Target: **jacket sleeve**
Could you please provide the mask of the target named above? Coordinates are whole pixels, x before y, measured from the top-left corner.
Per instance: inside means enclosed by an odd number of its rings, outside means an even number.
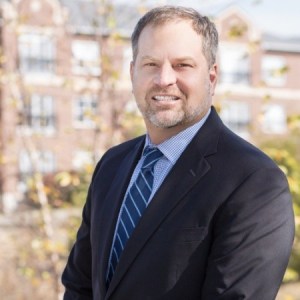
[[[64,271],[62,275],[62,282],[65,288],[64,300],[90,300],[93,298],[92,293],[91,264],[90,228],[90,190],[89,190],[86,203],[83,210],[82,222],[78,231],[76,241],[71,251]]]
[[[288,263],[294,236],[294,218],[290,193],[285,176],[277,167],[269,169],[260,169],[249,176],[231,195],[218,211],[214,221],[214,239],[207,266],[207,272],[201,300],[230,300],[237,299],[258,300],[274,300],[283,278]]]

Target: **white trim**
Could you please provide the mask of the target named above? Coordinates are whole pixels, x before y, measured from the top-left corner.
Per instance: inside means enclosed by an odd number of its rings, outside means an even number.
[[[298,101],[300,100],[300,91],[298,88],[297,90],[280,88],[255,88],[248,86],[241,86],[234,84],[218,84],[216,90],[216,96],[223,96],[225,92],[226,94],[230,93],[230,95],[248,96],[251,97],[265,97],[263,96],[268,95],[273,99],[284,99]]]

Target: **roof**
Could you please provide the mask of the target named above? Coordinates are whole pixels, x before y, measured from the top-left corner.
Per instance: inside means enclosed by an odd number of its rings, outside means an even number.
[[[238,15],[248,23],[252,29],[261,32],[261,37],[260,37],[262,48],[267,51],[285,52],[296,53],[300,53],[300,37],[284,37],[277,35],[266,33],[263,29],[258,27],[256,23],[250,18],[244,10],[239,7],[235,5],[231,5],[225,8],[227,9],[222,10],[218,13],[216,17],[217,21],[224,18],[234,14]]]
[[[262,41],[262,47],[264,50],[271,51],[285,52],[296,53],[300,53],[300,38],[285,38],[267,34],[264,34]]]
[[[108,13],[105,13],[105,17],[101,17],[101,7],[94,2],[96,1],[86,0],[59,0],[62,5],[68,10],[68,18],[67,22],[70,29],[76,33],[89,34],[101,33],[105,34],[117,28],[118,33],[125,37],[129,37],[136,23],[140,16],[139,8],[135,5],[126,5],[122,4],[108,7]]]
[[[101,6],[94,0],[57,0],[67,12],[67,26],[70,31],[76,34],[92,35],[99,34],[106,34],[116,32],[123,37],[128,38],[130,37],[136,23],[141,16],[147,9],[144,4],[142,7],[131,2],[116,5],[108,4],[108,10],[105,14],[100,10],[103,10],[103,5]],[[295,52],[300,53],[300,38],[285,38],[264,33],[262,35],[262,46],[265,50],[274,51]],[[247,14],[240,8],[233,6],[227,6],[226,9],[213,13],[217,19],[233,11],[240,14],[243,19],[244,17],[246,22],[250,22],[252,27],[256,29],[257,25],[251,22],[251,18],[247,18]],[[8,3],[12,0],[0,0],[0,3]]]

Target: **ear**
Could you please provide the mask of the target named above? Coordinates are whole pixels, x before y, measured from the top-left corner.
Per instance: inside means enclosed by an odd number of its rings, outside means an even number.
[[[217,64],[213,64],[210,69],[209,72],[209,76],[211,91],[211,95],[213,96],[215,91],[216,83],[217,85],[218,73],[218,68]]]

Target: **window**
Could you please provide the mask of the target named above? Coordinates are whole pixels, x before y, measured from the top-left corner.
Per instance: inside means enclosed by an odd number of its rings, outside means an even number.
[[[53,133],[55,128],[54,123],[55,123],[54,108],[54,102],[52,97],[47,95],[43,95],[33,94],[30,99],[29,103],[25,107],[25,116],[24,120],[25,124],[35,132],[40,133]]]
[[[30,33],[19,35],[18,45],[19,57],[19,68],[22,73],[53,73],[54,71],[55,53],[55,49],[53,40],[49,35]]]
[[[263,117],[262,128],[264,132],[272,134],[281,134],[286,132],[287,128],[287,121],[286,114],[284,110],[280,105],[274,104],[268,104],[270,105],[265,105],[263,109]]]
[[[98,76],[101,74],[100,61],[100,50],[98,42],[92,41],[80,40],[76,40],[72,42],[72,72],[77,75],[85,75]]]
[[[249,107],[246,103],[235,101],[226,101],[222,106],[221,110],[220,115],[225,124],[232,130],[236,133],[245,138],[247,138],[249,134],[250,116]]]
[[[45,174],[49,173],[53,173],[55,170],[55,158],[54,154],[50,151],[41,151],[34,153],[30,155],[29,154],[26,150],[24,150],[20,152],[19,159],[19,168],[21,175],[25,176],[28,175],[32,174],[34,172],[39,172]]]
[[[287,78],[287,74],[288,68],[286,63],[285,58],[278,56],[264,56],[262,62],[262,78],[264,82],[268,85],[273,86],[281,86],[285,85]]]
[[[91,128],[95,127],[95,118],[97,114],[97,98],[94,96],[86,95],[82,95],[75,99],[74,108],[74,117],[75,125],[76,127],[87,128]]]
[[[221,45],[220,50],[220,72],[221,70],[220,79],[221,83],[249,84],[250,78],[250,67],[249,56],[247,50],[247,48],[241,45]]]

